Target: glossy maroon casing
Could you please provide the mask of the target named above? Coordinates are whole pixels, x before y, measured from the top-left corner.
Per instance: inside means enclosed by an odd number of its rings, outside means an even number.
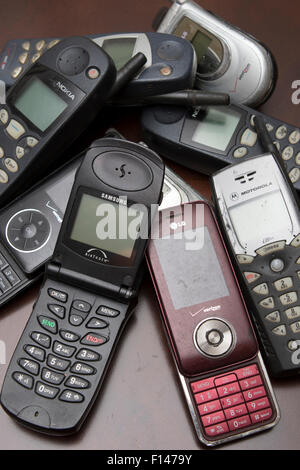
[[[155,245],[151,240],[146,256],[148,265],[162,313],[162,317],[179,371],[186,377],[194,377],[207,372],[215,371],[233,364],[241,364],[256,357],[258,353],[258,346],[243,298],[227,251],[214,215],[212,210],[206,202],[193,202],[187,219],[185,209],[187,204],[171,209],[166,209],[158,214],[155,226],[154,237],[162,238],[170,233],[170,226],[174,227],[176,222],[179,228],[171,230],[174,234],[179,231],[195,229],[201,226],[207,226],[230,296],[202,303],[178,310],[175,309],[172,300]],[[235,344],[227,355],[216,357],[209,357],[199,352],[194,342],[194,333],[199,324],[205,320],[213,318],[223,320],[232,327],[235,333]],[[203,208],[204,217],[196,217],[199,203]],[[174,264],[176,270],[176,252],[169,262]],[[221,306],[218,310],[212,312],[211,306]],[[208,274],[214,276],[213,271]]]

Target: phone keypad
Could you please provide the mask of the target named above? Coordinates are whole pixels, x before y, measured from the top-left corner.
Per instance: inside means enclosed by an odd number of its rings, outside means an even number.
[[[245,280],[252,297],[257,305],[260,316],[265,325],[266,331],[268,332],[271,343],[273,338],[281,341],[281,347],[288,351],[293,352],[299,348],[300,334],[300,300],[299,296],[300,282],[299,259],[300,234],[288,245],[284,242],[279,242],[267,245],[257,250],[258,256],[251,261],[247,267],[247,271],[243,269],[245,263],[243,259],[246,255],[237,256],[237,260],[242,268]],[[264,272],[261,269],[263,263],[265,265]],[[249,269],[250,265],[253,265],[253,271]]]
[[[41,56],[44,51],[51,48],[55,45],[61,40],[57,39],[52,39],[49,41],[43,39],[36,41],[37,40],[32,41],[28,40],[29,41],[24,41],[22,45],[22,49],[18,57],[18,62],[11,73],[11,77],[16,80],[21,74],[26,67],[28,65],[37,61]]]
[[[92,306],[90,302],[80,298],[70,299],[67,292],[50,287],[46,290],[48,301],[48,314],[37,314],[37,320],[34,330],[28,334],[30,340],[23,348],[24,355],[16,362],[21,369],[13,372],[12,377],[20,386],[33,390],[38,395],[50,400],[58,399],[60,401],[71,403],[82,403],[85,399],[84,391],[92,387],[91,378],[97,373],[97,369],[102,358],[100,351],[102,346],[110,340],[110,322],[109,318],[116,318],[121,312],[104,305]],[[80,318],[80,324],[84,323],[84,328],[77,331],[73,321],[74,314]],[[0,265],[6,266],[4,257],[0,257]],[[60,321],[63,321],[64,328],[60,328]],[[69,301],[69,308],[65,307]],[[64,327],[68,324],[69,328]]]
[[[264,383],[262,375],[257,364],[253,364],[246,367],[241,368],[224,375],[224,374],[197,381],[191,383],[191,388],[194,400],[199,413],[204,432],[207,438],[222,438],[231,433],[250,430],[259,424],[264,424],[274,419],[274,408],[268,395],[267,388]]]

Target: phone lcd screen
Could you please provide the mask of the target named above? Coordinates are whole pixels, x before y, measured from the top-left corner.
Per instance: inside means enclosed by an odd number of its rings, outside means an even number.
[[[62,99],[42,81],[36,78],[32,78],[25,86],[15,100],[14,105],[23,115],[39,129],[43,132],[57,119],[68,106],[66,102]]]
[[[120,70],[131,58],[133,54],[134,49],[136,42],[136,38],[132,37],[130,38],[122,38],[108,39],[103,41],[102,47],[105,52],[112,58],[115,64],[117,70]]]
[[[204,226],[204,244],[202,248],[196,251],[188,251],[186,248],[186,240],[184,236],[182,239],[175,239],[174,236],[153,241],[159,257],[160,262],[172,301],[175,309],[178,310],[229,296],[229,292],[210,234],[208,228]],[[192,235],[200,237],[203,228],[192,230],[187,230],[186,232],[188,239],[192,239]]]
[[[131,207],[102,199],[88,194],[83,194],[79,206],[72,229],[70,239],[82,243],[91,247],[95,247],[127,258],[131,258],[136,240],[140,235],[141,224],[144,216],[144,213]]]

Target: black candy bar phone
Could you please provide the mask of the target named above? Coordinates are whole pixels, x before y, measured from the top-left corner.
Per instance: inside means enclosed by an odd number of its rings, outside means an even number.
[[[215,446],[271,428],[279,421],[279,409],[271,386],[233,269],[212,210],[206,202],[194,202],[164,210],[159,214],[152,239],[147,251],[147,260],[160,307],[162,319],[166,334],[196,431],[201,442],[208,446]]]
[[[20,193],[20,187],[29,186],[36,174],[45,171],[45,168],[61,157],[63,150],[71,144],[96,116],[102,106],[109,97],[116,78],[116,69],[110,57],[98,46],[88,38],[73,37],[64,40],[50,49],[41,57],[35,63],[8,92],[6,105],[0,105],[0,207],[9,202],[14,194]]]
[[[88,36],[112,58],[118,70],[136,53],[141,52],[146,56],[147,61],[140,73],[134,79],[122,92],[123,97],[137,98],[180,90],[189,88],[193,88],[196,71],[196,57],[193,47],[183,39],[167,34],[149,32],[147,33],[121,33],[93,35]],[[56,38],[40,39],[22,39],[10,40],[5,46],[0,58],[0,79],[6,83],[7,88],[13,85],[19,77],[49,49],[61,41]]]
[[[137,302],[137,294],[142,278],[142,263],[151,228],[151,220],[161,200],[164,175],[164,166],[161,159],[153,152],[137,144],[115,139],[100,139],[93,144],[86,154],[77,173],[54,254],[47,267],[44,282],[32,313],[8,367],[1,395],[1,404],[8,413],[29,428],[49,434],[60,435],[75,433],[83,423],[99,391],[121,333]]]
[[[142,115],[143,138],[148,145],[162,155],[188,168],[210,175],[226,166],[264,153],[264,149],[255,128],[255,116],[262,116],[272,140],[278,149],[289,174],[290,178],[296,189],[300,192],[300,129],[244,106],[229,105],[225,107],[207,107],[191,109],[160,106],[146,108]]]
[[[0,211],[0,306],[11,300],[39,278],[43,274],[46,262],[52,257],[76,173],[81,161],[78,157],[55,173],[15,200],[9,205]]]
[[[212,180],[213,197],[217,211],[219,222],[232,257],[245,297],[249,310],[253,317],[260,339],[266,362],[272,375],[278,377],[299,374],[300,370],[300,227],[299,204],[284,172],[273,155],[269,153],[229,167],[213,175]]]

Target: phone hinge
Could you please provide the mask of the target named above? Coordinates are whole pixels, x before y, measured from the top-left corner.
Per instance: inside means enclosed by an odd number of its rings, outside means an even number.
[[[59,264],[52,262],[47,265],[46,272],[50,277],[56,280],[63,282],[86,289],[93,292],[116,299],[125,301],[134,298],[136,295],[136,291],[132,289],[125,286],[121,286],[115,285],[106,281],[100,280],[78,272],[63,268]]]

